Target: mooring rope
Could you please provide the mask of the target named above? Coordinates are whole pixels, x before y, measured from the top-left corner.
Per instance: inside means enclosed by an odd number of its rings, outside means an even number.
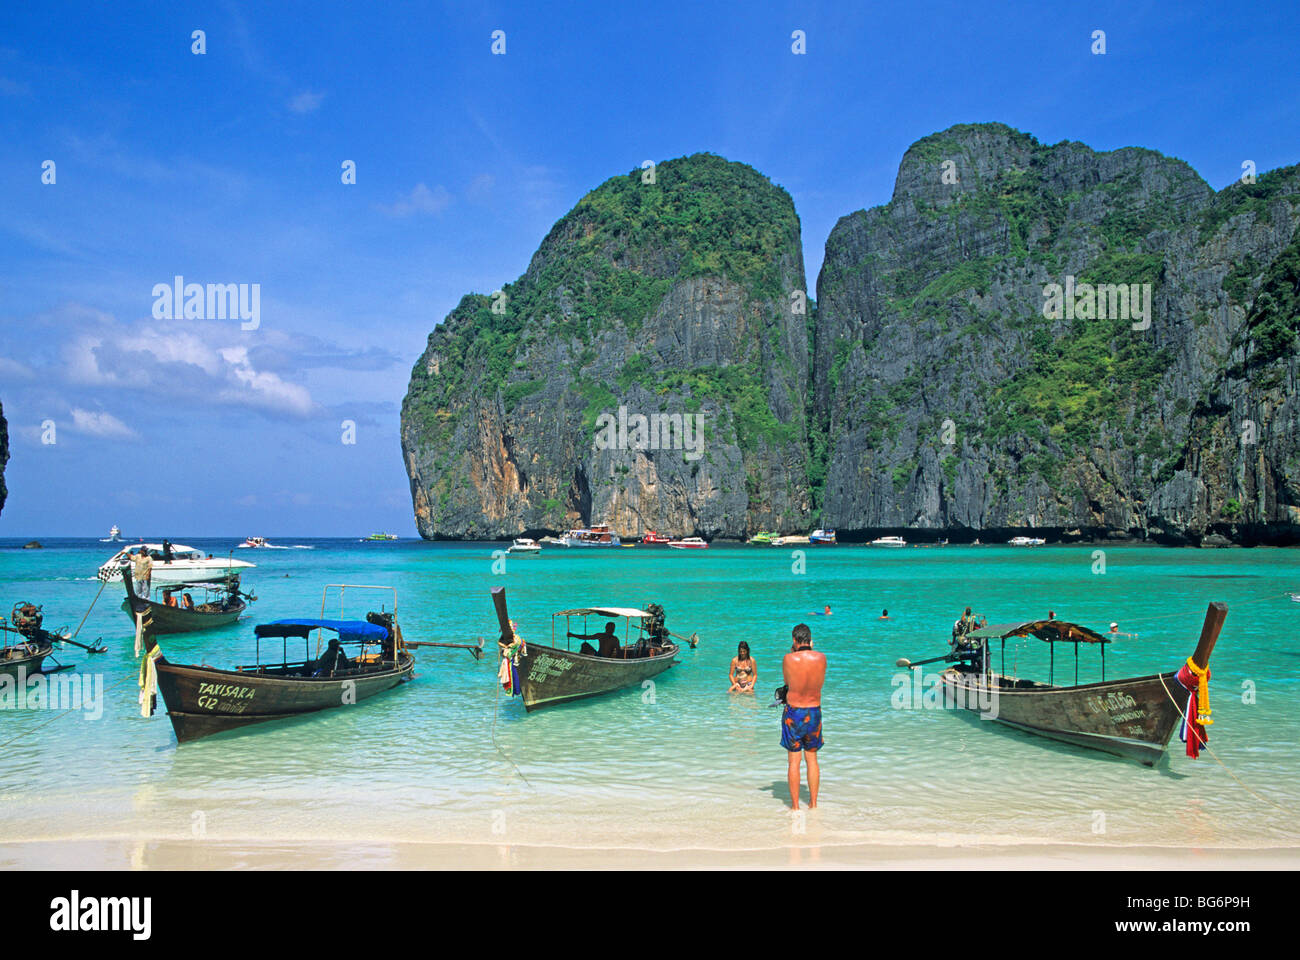
[[[525,783],[531,790],[531,785],[526,777],[509,756],[500,746],[496,740],[495,731],[500,699],[501,685],[495,682],[496,692],[494,700],[494,712],[490,734],[493,745],[501,755],[506,760]]]
[[[38,729],[71,713],[84,710],[84,705],[79,707],[72,707],[34,726],[30,729],[7,741],[0,743],[0,750],[28,737]],[[127,680],[137,679],[131,675],[105,687],[101,693],[101,697],[109,691],[120,685]]]
[[[108,581],[101,581],[101,586],[90,606],[83,617],[72,637],[74,640],[79,634],[80,630],[83,626],[97,602],[104,589],[107,585]]]
[[[1257,799],[1293,817],[1296,816],[1294,812],[1259,794],[1242,781],[1216,754],[1209,746],[1207,740],[1201,740],[1201,747],[1206,750],[1237,784]],[[1163,675],[1157,675],[1162,687],[1182,719],[1188,731],[1188,736],[1197,736],[1178,701],[1173,697],[1164,681]]]

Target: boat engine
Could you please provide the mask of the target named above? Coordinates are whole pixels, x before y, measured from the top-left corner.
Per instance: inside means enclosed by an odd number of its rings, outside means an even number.
[[[28,602],[20,602],[14,606],[11,612],[10,621],[16,631],[28,639],[35,639],[41,634],[43,619],[42,608]]]

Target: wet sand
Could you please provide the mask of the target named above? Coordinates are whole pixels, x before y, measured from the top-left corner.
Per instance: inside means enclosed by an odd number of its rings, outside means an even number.
[[[1,870],[263,870],[642,869],[646,870],[777,869],[781,868],[915,870],[971,869],[1026,870],[1176,870],[1191,866],[1211,870],[1294,870],[1300,868],[1300,848],[1253,849],[1059,845],[894,846],[873,844],[803,845],[747,850],[601,848],[481,843],[366,842],[362,843],[278,843],[270,841],[150,840],[126,838],[43,840],[0,843]]]

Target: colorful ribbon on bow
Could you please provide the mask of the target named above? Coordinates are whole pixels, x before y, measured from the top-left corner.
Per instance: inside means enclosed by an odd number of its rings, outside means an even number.
[[[1208,734],[1204,727],[1213,724],[1208,696],[1208,686],[1211,673],[1209,667],[1200,668],[1190,657],[1177,673],[1177,680],[1188,692],[1188,699],[1179,739],[1185,741],[1187,757],[1198,758],[1201,745],[1208,743]]]

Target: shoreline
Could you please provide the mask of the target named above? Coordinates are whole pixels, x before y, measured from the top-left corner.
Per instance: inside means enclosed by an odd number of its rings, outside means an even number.
[[[1191,866],[1212,870],[1294,870],[1300,867],[1300,847],[1237,848],[1165,847],[1141,845],[1027,844],[1023,845],[981,844],[958,846],[855,843],[791,845],[749,849],[588,847],[492,842],[363,841],[187,840],[119,837],[95,839],[0,841],[0,870],[130,870],[490,870],[495,869],[640,870],[779,869],[784,868],[874,870],[1006,869],[1011,870],[1177,870]]]

